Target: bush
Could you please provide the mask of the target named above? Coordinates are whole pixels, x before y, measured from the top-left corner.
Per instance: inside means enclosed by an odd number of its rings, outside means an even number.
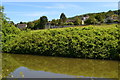
[[[119,36],[120,36],[118,27],[115,27],[115,25],[111,25],[114,27],[99,27],[91,26],[80,28],[82,27],[66,28],[57,29],[39,30],[33,31],[21,33],[21,34],[17,36],[13,39],[9,41],[3,46],[3,50],[4,52],[15,53],[30,54],[50,56],[56,56],[73,57],[87,58],[108,59],[119,59],[118,46]]]
[[[74,25],[74,23],[72,22],[69,22],[65,24],[69,25]]]
[[[7,40],[8,41],[13,38],[18,34],[21,32],[20,29],[15,27],[14,25],[10,24],[6,21],[7,22],[3,22],[2,25],[2,34],[1,32],[2,36],[2,41],[4,44]]]

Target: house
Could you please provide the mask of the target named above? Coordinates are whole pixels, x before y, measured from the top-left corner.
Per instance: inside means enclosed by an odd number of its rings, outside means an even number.
[[[68,19],[66,22],[66,23],[73,22],[74,23],[76,21],[72,19]]]
[[[82,17],[82,25],[84,25],[84,23],[88,18],[89,20],[89,16],[85,15],[87,16]]]
[[[17,27],[21,29],[25,29],[27,26],[27,24],[17,24]]]
[[[85,20],[89,19],[89,16],[85,15],[87,16],[82,17],[82,20],[85,21]]]
[[[120,20],[118,19],[118,15],[115,14],[115,15],[110,16],[105,19],[105,22],[109,21],[108,20],[112,21],[112,22]]]
[[[112,20],[118,20],[118,15],[112,15],[111,19],[112,17]]]

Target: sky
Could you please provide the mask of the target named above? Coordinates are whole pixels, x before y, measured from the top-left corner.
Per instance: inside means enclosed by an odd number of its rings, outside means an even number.
[[[120,0],[2,0],[2,2],[118,2]]]
[[[14,21],[14,23],[25,22],[36,20],[40,18],[42,16],[47,16],[48,18],[48,20],[57,19],[59,19],[61,13],[63,13],[67,16],[65,17],[72,17],[78,15],[89,13],[105,12],[111,10],[117,10],[118,8],[118,2],[3,2],[2,5],[3,5],[5,9],[4,8],[4,13],[5,13],[7,17],[9,17],[11,21]]]

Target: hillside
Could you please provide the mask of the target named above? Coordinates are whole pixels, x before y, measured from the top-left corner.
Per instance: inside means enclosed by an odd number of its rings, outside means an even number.
[[[89,13],[80,15],[76,15],[79,17],[82,17],[87,15],[91,16],[100,15],[100,14],[106,16],[106,17],[110,17],[112,15],[118,15],[118,10],[113,10],[115,11],[108,10],[110,11],[105,12],[93,13]],[[76,16],[72,17],[68,18],[69,19],[74,19]]]
[[[76,25],[74,26],[79,25],[85,25],[100,24],[104,24],[108,23],[106,24],[113,23],[119,23],[118,16],[118,11],[117,10],[113,11],[109,10],[108,12],[93,13],[89,13],[81,15],[78,15],[73,17],[67,18],[65,14],[63,13],[61,13],[65,15],[62,17],[66,17],[65,18],[64,22],[60,22],[63,20],[61,19],[55,19],[57,20],[53,19],[53,20],[46,23],[48,29],[49,28],[63,26],[72,26]],[[40,23],[42,21],[39,19],[37,20],[36,20],[29,22],[25,23],[28,25],[28,28],[33,29],[41,29],[42,27]],[[46,16],[45,16],[46,18],[48,17]]]

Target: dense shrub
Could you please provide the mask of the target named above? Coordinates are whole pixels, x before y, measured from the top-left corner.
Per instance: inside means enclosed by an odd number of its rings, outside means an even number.
[[[87,58],[110,59],[119,59],[118,45],[119,39],[119,28],[114,25],[111,26],[113,27],[98,27],[92,26],[84,27],[64,28],[56,29],[38,30],[21,33],[21,34],[17,36],[13,39],[7,42],[6,43],[3,47],[3,51],[5,52],[14,53],[33,54],[49,56],[56,56],[73,57]]]
[[[7,40],[8,41],[16,36],[16,34],[19,34],[20,33],[20,29],[16,27],[12,24],[9,24],[8,21],[4,20],[6,21],[3,21],[2,26],[1,30],[2,29],[1,35],[2,33],[2,41],[4,44]]]

